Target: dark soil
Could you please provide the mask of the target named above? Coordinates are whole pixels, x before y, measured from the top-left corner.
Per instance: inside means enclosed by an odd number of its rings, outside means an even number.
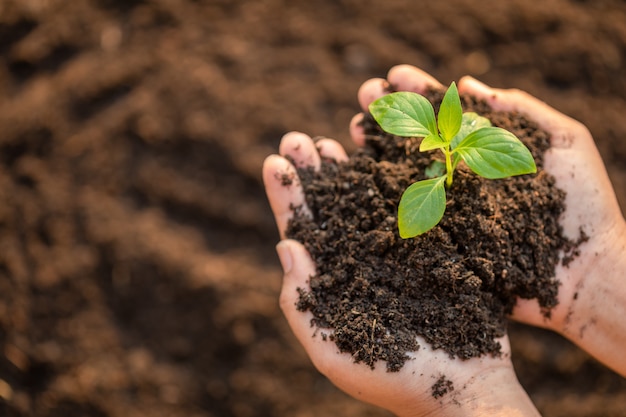
[[[494,86],[523,88],[587,125],[597,141],[622,206],[626,207],[626,20],[626,4],[619,0],[482,0],[356,2],[352,0],[0,0],[0,408],[0,417],[239,417],[390,416],[387,412],[355,401],[339,391],[315,370],[289,329],[278,307],[281,273],[273,245],[279,240],[259,175],[264,157],[276,150],[281,136],[290,129],[337,138],[352,152],[347,126],[358,107],[355,95],[363,80],[383,76],[393,64],[408,63],[424,68],[446,84],[469,73]],[[509,330],[518,377],[544,415],[550,417],[623,416],[626,408],[626,382],[556,334],[514,323]]]
[[[432,395],[434,398],[438,398],[442,397],[450,392],[454,390],[454,384],[443,375],[439,377],[439,378],[432,387]]]
[[[443,349],[452,357],[467,359],[485,354],[499,355],[501,346],[496,339],[506,334],[507,315],[511,313],[517,298],[536,298],[547,314],[557,302],[558,282],[553,278],[560,250],[573,245],[563,237],[558,220],[564,208],[565,193],[556,188],[553,177],[543,171],[543,152],[549,148],[549,135],[518,114],[492,113],[485,105],[466,98],[464,110],[476,112],[515,134],[531,151],[538,167],[538,173],[494,181],[480,178],[463,165],[457,170],[454,183],[447,191],[447,204],[444,218],[434,229],[417,238],[400,239],[397,229],[397,205],[404,190],[413,182],[426,179],[425,171],[439,152],[418,152],[420,139],[407,139],[385,134],[367,118],[366,126],[367,143],[344,164],[326,160],[318,173],[309,168],[299,170],[311,217],[299,214],[290,223],[288,235],[303,242],[317,264],[317,275],[310,278],[311,291],[302,290],[298,309],[312,311],[314,325],[335,330],[331,337],[341,351],[350,353],[356,362],[363,362],[374,367],[377,360],[385,360],[388,371],[398,371],[408,358],[407,352],[420,349],[415,336],[421,336],[435,349]],[[429,98],[438,109],[442,94],[432,93]]]

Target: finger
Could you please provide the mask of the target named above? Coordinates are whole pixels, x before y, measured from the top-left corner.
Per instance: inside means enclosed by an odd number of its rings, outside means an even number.
[[[459,82],[458,86],[459,92],[469,94],[486,101],[494,110],[503,111],[516,111],[524,114],[536,122],[545,130],[552,134],[551,145],[555,148],[570,148],[578,145],[587,147],[592,142],[590,134],[586,127],[579,122],[559,112],[542,101],[521,90],[513,89],[506,90],[491,88],[470,76],[465,76]],[[576,141],[577,138],[585,139]]]
[[[279,302],[281,308],[294,334],[304,348],[319,371],[328,376],[332,369],[341,368],[351,364],[350,355],[339,354],[335,344],[323,339],[322,333],[330,334],[332,330],[322,330],[312,325],[313,316],[311,312],[302,312],[297,309],[297,305],[300,298],[300,292],[310,290],[309,281],[310,277],[316,274],[316,265],[302,244],[294,240],[286,239],[277,244],[276,249],[283,267],[284,274],[282,287]]]
[[[366,137],[364,129],[361,124],[363,120],[364,115],[363,113],[359,113],[351,119],[349,128],[351,137],[354,143],[358,146],[364,146]]]
[[[366,81],[362,84],[358,91],[357,95],[358,101],[361,107],[364,111],[368,111],[368,107],[370,103],[388,93],[389,83],[385,80],[381,78],[374,78]]]
[[[511,318],[519,322],[530,325],[540,327],[549,327],[550,320],[543,315],[542,311],[537,299],[522,299],[518,299],[511,315]]]
[[[279,153],[283,156],[287,156],[291,157],[298,168],[302,168],[311,166],[316,170],[320,169],[321,160],[318,152],[312,139],[306,134],[298,132],[288,132],[282,139],[279,148]]]
[[[302,312],[297,310],[297,306],[300,296],[300,290],[309,290],[309,278],[316,274],[316,265],[302,244],[294,240],[288,239],[280,242],[276,247],[284,272],[283,283],[279,300],[280,306],[294,334],[318,368],[326,369],[324,362],[337,354],[337,347],[332,343],[328,343],[322,339],[321,331],[316,327],[312,327],[311,321],[313,317],[312,312]]]
[[[438,89],[443,88],[442,84],[429,74],[416,67],[408,65],[399,65],[392,68],[388,73],[387,80],[379,78],[370,79],[364,83],[359,90],[358,95],[358,100],[363,110],[367,112],[370,103],[388,93],[391,85],[395,91],[410,91],[419,93],[423,93],[431,88]],[[363,146],[365,142],[365,132],[360,124],[363,119],[363,114],[357,114],[352,119],[350,125],[350,132],[352,139],[357,146]]]
[[[337,162],[344,162],[348,160],[348,156],[345,150],[341,144],[333,139],[327,138],[323,138],[314,143],[320,156],[327,159],[331,159]]]
[[[419,93],[423,93],[430,89],[442,89],[443,85],[437,80],[429,74],[414,66],[402,64],[391,68],[388,74],[387,79],[396,91],[409,91]]]
[[[305,197],[295,167],[287,160],[283,157],[278,155],[270,155],[265,160],[263,166],[263,180],[267,196],[274,215],[281,239],[285,239],[285,233],[289,219],[293,216],[293,207],[301,207],[306,214],[308,210],[305,204]]]

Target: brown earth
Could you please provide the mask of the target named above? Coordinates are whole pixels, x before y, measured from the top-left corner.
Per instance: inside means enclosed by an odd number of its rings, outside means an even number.
[[[626,208],[626,118],[626,4],[617,0],[481,1],[461,0],[426,2],[391,0],[382,2],[274,0],[4,0],[0,2],[0,286],[0,416],[127,416],[388,416],[385,412],[347,398],[316,372],[288,328],[277,305],[281,274],[273,248],[277,235],[259,176],[263,158],[276,149],[281,135],[290,129],[338,138],[351,150],[346,126],[358,107],[354,94],[362,82],[401,62],[418,65],[447,83],[469,72],[491,85],[523,88],[587,125],[596,139],[622,206]],[[626,409],[626,382],[556,335],[519,325],[511,329],[514,359],[522,383],[545,416],[620,416]]]

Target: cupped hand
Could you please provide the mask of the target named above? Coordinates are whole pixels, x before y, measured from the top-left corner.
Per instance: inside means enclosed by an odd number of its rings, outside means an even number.
[[[557,331],[570,339],[615,370],[626,376],[626,363],[617,355],[626,340],[626,326],[616,324],[626,311],[626,289],[621,281],[626,271],[623,258],[626,253],[626,227],[604,165],[590,133],[586,127],[526,93],[515,89],[507,90],[490,88],[471,77],[464,77],[458,83],[458,91],[485,100],[495,111],[514,111],[525,115],[551,134],[551,146],[544,156],[544,170],[555,177],[557,186],[566,192],[566,208],[559,221],[566,237],[576,242],[583,232],[589,239],[578,246],[579,255],[566,266],[559,264],[554,273],[561,284],[558,293],[559,304],[551,311],[550,318],[544,315],[536,300],[519,300],[512,316],[515,320]],[[358,95],[363,110],[375,99],[385,94],[387,85],[392,84],[395,90],[420,92],[427,86],[443,88],[441,84],[429,75],[412,66],[402,65],[390,70],[387,80],[373,79],[364,83]],[[361,145],[365,138],[363,130],[359,125],[362,113],[353,118],[350,129],[353,140]]]
[[[312,166],[319,170],[322,156],[341,161],[347,158],[345,151],[337,142],[330,139],[323,139],[315,143],[308,136],[301,133],[293,132],[283,136],[278,155],[270,155],[264,163],[263,178],[269,201],[282,239],[276,247],[284,270],[283,286],[280,297],[280,305],[291,328],[319,371],[326,376],[337,386],[353,397],[389,410],[400,416],[416,416],[429,415],[452,416],[492,415],[497,416],[536,415],[536,410],[519,384],[514,373],[510,359],[510,350],[508,337],[500,338],[503,353],[501,357],[487,356],[464,361],[451,358],[441,350],[433,351],[424,340],[418,340],[422,348],[411,356],[399,372],[387,372],[385,364],[381,362],[373,370],[362,364],[355,364],[348,353],[339,353],[334,342],[322,340],[311,325],[312,313],[297,311],[296,306],[299,295],[297,288],[308,289],[308,280],[316,271],[315,263],[302,245],[294,240],[286,239],[285,232],[294,207],[301,206],[306,214],[305,199],[295,166]],[[454,389],[439,398],[433,397],[433,385],[442,377],[451,382]]]

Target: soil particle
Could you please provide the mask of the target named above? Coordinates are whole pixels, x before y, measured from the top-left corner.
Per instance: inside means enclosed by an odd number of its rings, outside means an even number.
[[[536,299],[547,314],[557,302],[558,283],[554,277],[554,269],[559,260],[559,251],[566,247],[571,254],[576,244],[563,236],[558,217],[564,209],[564,192],[556,188],[554,178],[542,170],[544,152],[549,146],[549,135],[521,115],[493,112],[483,103],[464,96],[465,111],[475,111],[517,135],[532,151],[539,173],[500,180],[484,180],[460,165],[453,184],[447,191],[448,201],[443,221],[429,232],[414,239],[400,239],[397,230],[397,206],[404,188],[422,178],[435,153],[418,153],[419,140],[401,138],[385,134],[370,118],[363,123],[369,139],[345,164],[326,160],[319,171],[308,168],[298,170],[312,217],[297,211],[287,235],[303,242],[317,264],[317,274],[310,279],[310,289],[300,289],[299,310],[313,312],[315,326],[334,330],[332,338],[342,352],[350,352],[356,362],[362,362],[373,368],[378,360],[384,360],[389,371],[398,371],[408,358],[407,352],[420,349],[415,336],[421,336],[435,349],[443,349],[452,357],[467,359],[487,354],[498,357],[502,347],[496,339],[506,334],[507,318],[518,298]],[[429,98],[437,105],[441,98],[440,92],[431,92]]]
[[[450,392],[454,391],[453,382],[449,380],[442,374],[431,388],[433,398],[440,398],[449,393]]]

